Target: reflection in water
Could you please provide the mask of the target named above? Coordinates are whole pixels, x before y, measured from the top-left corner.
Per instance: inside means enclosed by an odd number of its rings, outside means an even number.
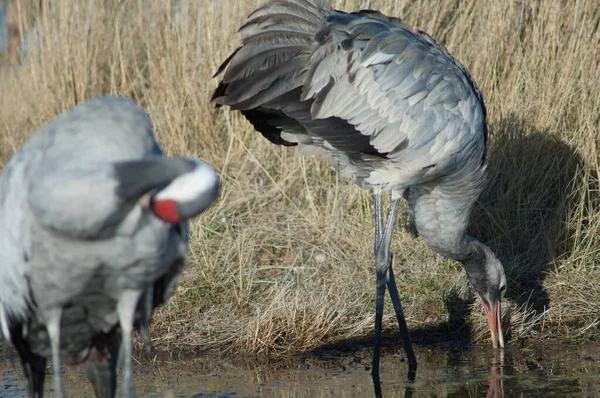
[[[503,384],[502,376],[503,374],[504,350],[498,350],[494,353],[494,357],[490,365],[490,375],[488,391],[487,396],[489,398],[495,398],[504,397]]]
[[[417,366],[409,366],[408,371],[405,384],[406,384],[404,392],[404,397],[407,398],[412,397],[413,389],[413,382],[415,381],[417,369]],[[382,398],[383,396],[382,392],[380,376],[377,374],[371,374],[374,390],[374,394],[376,398]]]
[[[415,346],[420,366],[413,382],[406,374],[407,364],[398,359],[404,353],[383,353],[379,383],[374,384],[370,374],[371,351],[368,347],[348,354],[329,352],[270,363],[259,363],[249,359],[224,360],[214,357],[195,358],[186,360],[165,360],[152,363],[151,359],[135,358],[146,365],[136,367],[135,383],[137,395],[141,397],[199,397],[206,398],[225,397],[398,397],[502,397],[523,396],[527,397],[566,396],[595,396],[600,394],[600,347],[561,345],[536,345],[525,348],[508,347],[503,351],[477,347],[449,350]],[[19,368],[15,371],[5,357],[0,362],[0,396],[4,398],[22,397],[25,393],[26,384]],[[89,396],[93,394],[84,374],[65,371],[64,375],[67,396]],[[46,385],[49,392],[52,381],[50,377]]]

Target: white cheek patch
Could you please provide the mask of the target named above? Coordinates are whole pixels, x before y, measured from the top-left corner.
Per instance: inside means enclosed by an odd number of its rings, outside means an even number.
[[[205,193],[213,191],[219,183],[219,179],[216,173],[208,164],[198,161],[194,161],[197,165],[193,171],[182,175],[174,180],[164,189],[159,192],[156,196],[156,200],[173,200],[179,203],[191,202],[196,200]]]

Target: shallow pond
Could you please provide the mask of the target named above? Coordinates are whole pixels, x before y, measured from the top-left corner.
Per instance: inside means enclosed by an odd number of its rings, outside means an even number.
[[[438,348],[415,347],[420,367],[413,382],[407,379],[407,364],[401,360],[404,356],[401,350],[388,350],[382,358],[381,373],[381,396],[386,397],[502,397],[600,396],[600,347],[596,345],[581,346],[549,344],[537,344],[523,348],[509,347],[502,353],[480,347],[457,350],[446,350]],[[145,397],[364,397],[376,396],[370,373],[370,348],[362,348],[349,354],[332,351],[304,355],[271,363],[247,359],[234,360],[211,357],[175,360],[162,360],[140,359],[135,368],[135,385],[138,396]],[[0,398],[24,397],[26,385],[20,368],[14,369],[5,355],[0,361]],[[64,371],[65,392],[71,397],[94,396],[85,376],[77,371]],[[52,377],[46,377],[47,396],[51,396]]]

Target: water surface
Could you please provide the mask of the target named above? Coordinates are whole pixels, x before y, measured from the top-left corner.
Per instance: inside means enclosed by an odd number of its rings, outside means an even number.
[[[386,397],[585,397],[600,395],[600,349],[594,345],[581,346],[557,344],[538,344],[523,348],[510,347],[502,353],[482,347],[456,350],[416,347],[419,368],[413,383],[407,379],[407,368],[401,349],[389,351],[382,357],[381,372],[381,396]],[[370,373],[370,347],[351,353],[324,352],[268,362],[264,359],[220,359],[216,357],[202,357],[179,360],[153,360],[149,358],[136,357],[135,378],[136,393],[141,397],[366,397],[376,396]],[[24,397],[26,385],[20,368],[14,369],[5,355],[0,361],[0,398]],[[69,397],[94,396],[85,375],[77,371],[64,371],[65,390]],[[46,378],[47,396],[51,397],[52,376]]]

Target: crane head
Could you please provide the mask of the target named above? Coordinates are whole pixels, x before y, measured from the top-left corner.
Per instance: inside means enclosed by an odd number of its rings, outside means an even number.
[[[163,189],[154,194],[150,199],[149,206],[157,217],[168,223],[175,224],[195,216],[206,210],[219,195],[220,187],[220,182],[218,176],[210,166],[203,162],[195,160],[189,160],[195,163],[193,170],[178,177]]]
[[[502,330],[501,317],[501,303],[507,288],[506,278],[503,265],[489,248],[477,240],[473,239],[471,246],[473,250],[472,255],[463,261],[463,265],[466,271],[472,285],[482,302],[490,330],[493,348],[504,348],[504,338]]]

